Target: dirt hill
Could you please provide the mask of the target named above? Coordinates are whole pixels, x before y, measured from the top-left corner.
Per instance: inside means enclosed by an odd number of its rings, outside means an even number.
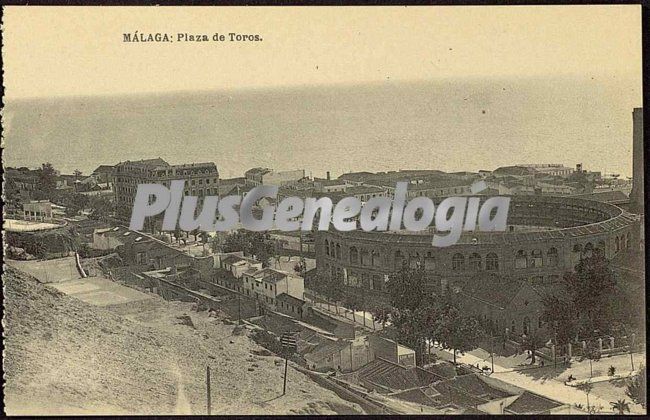
[[[144,306],[109,310],[89,305],[41,284],[30,276],[7,266],[3,281],[5,288],[5,412],[11,415],[54,414],[206,414],[205,370],[210,365],[212,376],[212,414],[333,414],[362,413],[359,407],[320,387],[304,375],[289,368],[287,395],[281,397],[284,363],[276,356],[258,356],[250,352],[262,350],[245,334],[233,334],[233,327],[203,313],[191,312],[191,305],[154,298]],[[183,316],[189,315],[191,326]]]

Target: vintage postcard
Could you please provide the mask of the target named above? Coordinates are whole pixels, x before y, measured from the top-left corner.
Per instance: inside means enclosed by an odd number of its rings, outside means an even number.
[[[259,7],[3,6],[3,186],[4,406],[6,415],[388,415],[411,414],[442,415],[646,414],[646,357],[642,28],[641,5],[539,6]]]

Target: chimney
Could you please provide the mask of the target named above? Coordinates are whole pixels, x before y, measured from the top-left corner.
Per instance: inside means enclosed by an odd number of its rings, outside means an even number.
[[[330,180],[330,171],[327,171],[326,174],[326,179],[329,180]]]

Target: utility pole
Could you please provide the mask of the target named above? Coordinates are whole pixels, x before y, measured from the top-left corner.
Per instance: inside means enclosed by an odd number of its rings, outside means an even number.
[[[238,298],[238,324],[242,325],[241,310],[241,295],[238,294],[237,296]]]
[[[635,335],[634,332],[631,336],[630,353],[631,363],[632,371],[634,371],[634,365],[633,354],[633,350],[635,339]]]
[[[286,389],[288,366],[288,359],[290,352],[294,352],[297,351],[297,340],[296,336],[300,333],[298,332],[286,332],[281,335],[280,341],[284,351],[285,355],[285,365],[283,386],[283,390],[282,395],[286,395]]]
[[[211,415],[211,399],[210,378],[210,369],[209,365],[207,366],[206,367],[206,379],[207,399],[207,415]]]
[[[494,373],[494,338],[491,334],[490,339],[491,337],[491,372]]]
[[[287,374],[288,370],[288,358],[285,354],[285,366],[284,373],[283,390],[282,395],[285,395],[286,393]]]
[[[352,351],[353,353],[352,341],[350,341],[350,359],[351,367],[350,365],[351,371],[351,373],[354,369],[353,368],[353,356]]]

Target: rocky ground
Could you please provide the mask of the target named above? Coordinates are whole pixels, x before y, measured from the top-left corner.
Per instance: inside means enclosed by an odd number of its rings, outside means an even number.
[[[165,301],[156,297],[140,305],[107,309],[89,305],[41,284],[34,278],[8,266],[3,279],[5,290],[5,412],[10,415],[61,414],[206,414],[206,366],[210,366],[212,377],[212,414],[344,414],[363,413],[358,406],[319,386],[301,373],[290,367],[286,395],[282,396],[283,360],[267,353],[249,338],[246,330],[240,330],[224,319],[208,317],[207,313],[192,312],[190,304]]]

